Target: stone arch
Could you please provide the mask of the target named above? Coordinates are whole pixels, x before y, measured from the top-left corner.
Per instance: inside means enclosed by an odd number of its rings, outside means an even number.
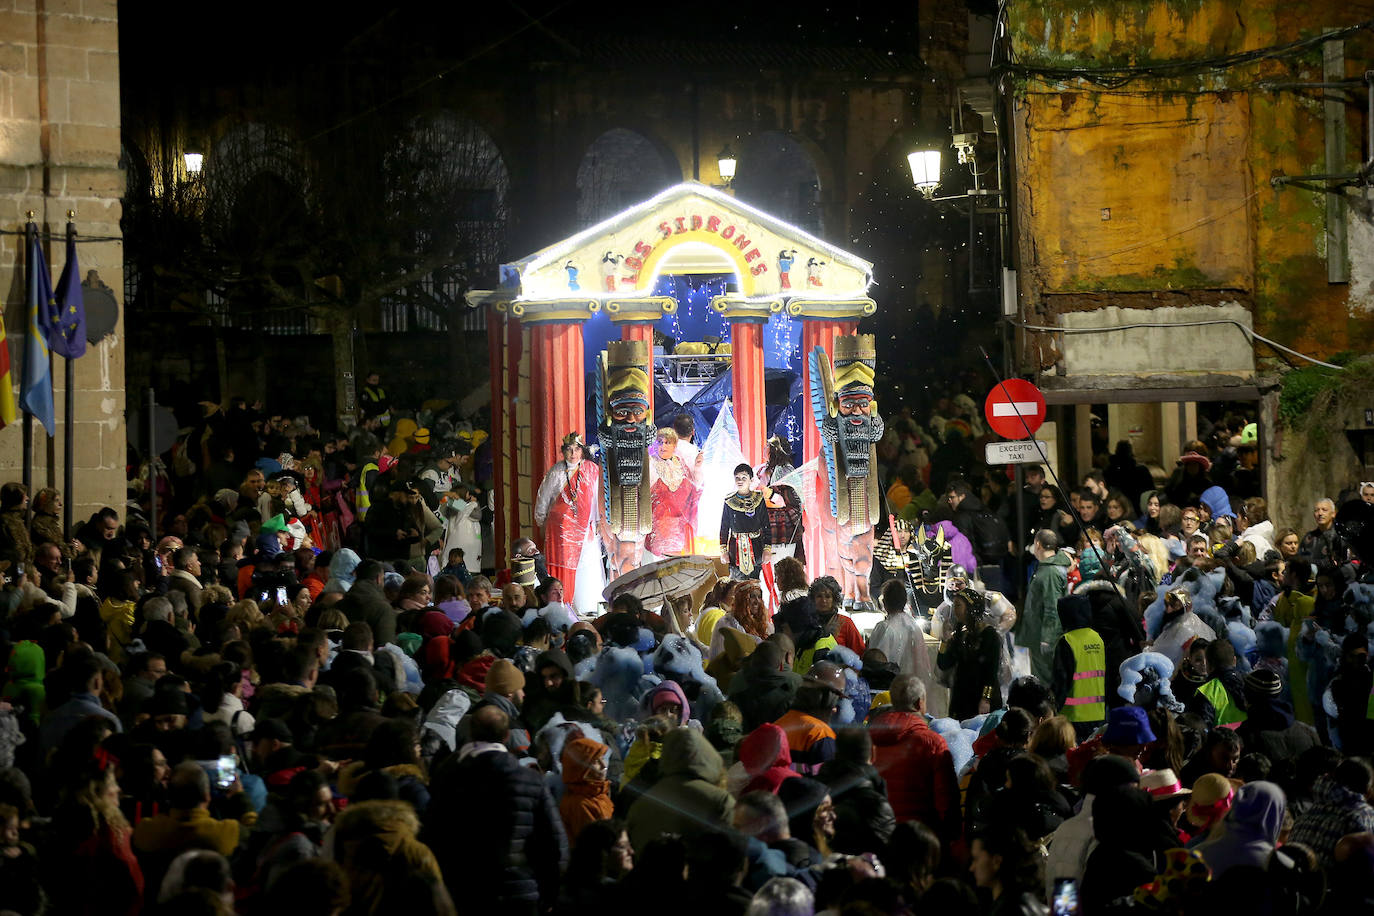
[[[752,134],[743,140],[738,151],[738,165],[733,187],[737,197],[816,236],[823,236],[822,178],[819,151],[815,146],[784,131],[771,130]]]
[[[587,227],[612,216],[627,207],[651,197],[681,180],[681,171],[671,154],[644,134],[626,128],[616,127],[601,133],[587,148],[578,167],[576,181],[578,193],[577,214],[579,225]]]
[[[511,181],[505,158],[489,133],[477,122],[448,110],[413,118],[384,157],[386,200],[406,232],[415,235],[414,243],[420,250],[436,239],[447,238],[464,256],[470,269],[489,272],[504,257]]]
[[[211,237],[223,241],[247,239],[256,231],[265,243],[285,221],[305,215],[310,192],[309,172],[305,166],[299,143],[289,130],[252,121],[230,126],[213,145],[204,163],[203,177],[206,199],[206,228]],[[265,182],[273,186],[271,193],[262,193]]]

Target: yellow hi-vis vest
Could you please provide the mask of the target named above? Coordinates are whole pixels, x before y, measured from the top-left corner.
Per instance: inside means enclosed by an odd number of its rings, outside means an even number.
[[[1212,705],[1216,714],[1216,723],[1218,727],[1233,725],[1246,721],[1247,715],[1244,711],[1234,704],[1229,694],[1220,680],[1214,678],[1198,687],[1198,693],[1202,694]]]
[[[1099,634],[1091,628],[1078,628],[1062,634],[1074,656],[1075,668],[1071,693],[1064,703],[1062,714],[1071,722],[1098,722],[1106,719],[1106,661],[1104,644]]]
[[[359,519],[365,519],[371,505],[370,493],[367,486],[367,480],[369,473],[379,471],[378,465],[373,461],[368,461],[362,468],[356,493],[356,506]]]

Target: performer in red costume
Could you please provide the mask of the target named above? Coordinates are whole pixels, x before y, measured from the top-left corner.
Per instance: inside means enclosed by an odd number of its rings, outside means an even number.
[[[699,451],[692,465],[685,464],[677,453],[678,438],[674,430],[667,428],[657,431],[657,456],[650,459],[652,487],[653,529],[644,545],[652,553],[661,557],[694,554],[694,525],[701,488],[696,481],[704,459]]]
[[[566,595],[574,596],[576,572],[583,548],[592,529],[592,522],[600,511],[599,488],[599,470],[595,464],[584,460],[584,441],[575,431],[564,437],[562,445],[563,460],[555,464],[544,477],[536,498],[534,518],[543,531],[544,549],[549,575],[563,582]]]

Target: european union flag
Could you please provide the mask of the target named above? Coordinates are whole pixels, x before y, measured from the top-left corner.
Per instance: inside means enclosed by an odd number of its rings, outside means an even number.
[[[47,430],[50,438],[55,432],[53,388],[49,368],[49,350],[47,342],[53,327],[50,317],[55,306],[48,267],[36,233],[30,236],[29,252],[28,321],[26,336],[25,361],[20,402],[23,409],[41,422]]]
[[[56,307],[48,337],[48,343],[51,351],[68,359],[76,359],[84,355],[86,348],[86,322],[79,264],[77,258],[75,238],[69,235],[67,242],[66,262],[56,290]]]

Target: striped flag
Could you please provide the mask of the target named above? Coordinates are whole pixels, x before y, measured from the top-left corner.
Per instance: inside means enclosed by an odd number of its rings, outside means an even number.
[[[14,423],[18,416],[12,378],[10,354],[6,336],[2,312],[0,312],[0,429]]]

